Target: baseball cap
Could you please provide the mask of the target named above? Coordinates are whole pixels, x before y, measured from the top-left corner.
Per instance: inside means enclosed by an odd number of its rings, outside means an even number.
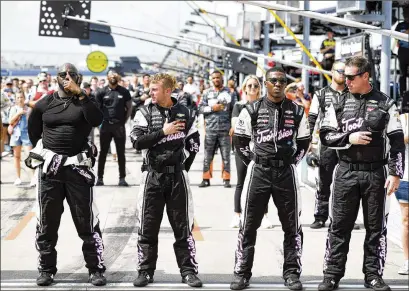
[[[88,82],[84,82],[82,83],[84,90],[86,88],[90,88],[91,86]]]
[[[7,79],[6,82],[6,86],[8,84],[12,84],[12,80],[11,79]]]

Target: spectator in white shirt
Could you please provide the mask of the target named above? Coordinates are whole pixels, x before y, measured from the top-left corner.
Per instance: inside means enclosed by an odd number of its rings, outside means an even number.
[[[186,92],[192,95],[193,98],[192,99],[196,104],[200,96],[200,91],[198,87],[193,82],[193,75],[189,75],[187,79],[187,83],[184,87],[184,92]]]

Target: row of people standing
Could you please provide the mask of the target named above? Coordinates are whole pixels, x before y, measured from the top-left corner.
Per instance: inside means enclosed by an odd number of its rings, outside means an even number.
[[[333,200],[329,241],[325,257],[324,279],[319,290],[334,290],[344,273],[347,246],[358,208],[349,209],[344,197],[354,204],[364,195],[367,208],[364,214],[368,235],[365,245],[364,273],[366,286],[376,290],[390,290],[382,279],[385,257],[386,224],[384,219],[387,195],[398,189],[399,178],[403,176],[404,154],[403,136],[395,106],[388,97],[369,86],[369,67],[365,59],[355,58],[347,62],[345,73],[349,90],[326,107],[321,129],[321,140],[325,145],[338,148],[340,160],[334,176],[334,189],[339,188],[338,192],[357,191],[351,201],[345,193],[340,197],[333,194]],[[243,198],[243,222],[240,226],[234,271],[235,277],[230,287],[235,290],[247,288],[251,275],[256,234],[271,195],[277,207],[284,234],[284,257],[283,276],[287,287],[292,290],[303,289],[300,280],[303,237],[300,221],[301,209],[298,180],[295,167],[304,157],[310,142],[309,124],[303,107],[285,98],[284,90],[287,82],[284,71],[277,67],[266,72],[267,96],[247,105],[240,113],[234,128],[234,144],[243,162],[248,165]],[[95,180],[88,168],[92,167],[96,154],[86,143],[91,128],[102,123],[104,116],[97,103],[78,88],[79,75],[74,65],[64,64],[58,77],[61,86],[57,93],[42,98],[34,109],[29,121],[29,134],[40,156],[44,155],[43,166],[39,172],[41,212],[37,229],[37,245],[40,252],[38,285],[50,285],[57,270],[55,247],[62,203],[65,194],[74,213],[75,224],[84,242],[83,249],[92,284],[105,285],[102,238],[97,216],[94,212],[92,187]],[[134,282],[134,286],[144,286],[153,281],[157,257],[157,237],[165,203],[176,239],[175,251],[183,282],[195,287],[203,285],[197,275],[196,248],[191,232],[193,228],[193,202],[186,172],[199,148],[199,138],[194,113],[178,103],[171,95],[176,81],[166,73],[152,76],[151,93],[152,102],[137,111],[131,137],[133,147],[143,151],[143,182],[138,199],[138,277]],[[335,209],[342,209],[351,213],[345,217]],[[346,183],[364,183],[358,188],[355,184],[346,189]],[[345,181],[345,175],[360,176]],[[367,131],[371,131],[375,137],[372,142]],[[382,146],[389,140],[390,150]],[[31,155],[31,161],[40,159]],[[386,162],[386,154],[390,154],[390,159]],[[387,162],[390,166],[382,172]],[[85,166],[86,159],[92,162]],[[387,191],[382,187],[386,182]]]
[[[368,61],[361,57],[354,57],[346,61],[345,70],[335,67],[336,74],[344,75],[348,89],[337,93],[331,88],[322,89],[323,97],[317,98],[316,102],[321,103],[320,140],[324,146],[336,149],[339,160],[334,170],[332,182],[332,200],[329,209],[330,222],[324,260],[324,277],[318,288],[323,291],[338,289],[340,279],[344,276],[351,232],[358,214],[359,204],[362,198],[364,222],[367,233],[364,243],[364,261],[363,268],[365,287],[377,290],[391,290],[382,277],[385,266],[387,241],[386,236],[389,195],[397,191],[404,174],[405,152],[403,133],[398,111],[393,101],[370,85],[370,67]],[[284,71],[277,69],[266,72],[267,97],[246,106],[246,110],[242,110],[235,126],[234,135],[237,151],[248,164],[249,171],[246,176],[245,185],[246,195],[243,196],[244,216],[240,227],[234,272],[235,277],[230,287],[234,290],[244,289],[249,285],[254,254],[256,232],[261,223],[265,208],[271,196],[278,208],[278,213],[284,232],[284,257],[283,276],[286,286],[292,290],[302,290],[302,285],[300,280],[303,237],[299,218],[301,211],[297,178],[294,167],[307,151],[310,141],[310,128],[303,109],[293,102],[290,106],[283,93],[286,82]],[[325,201],[321,206],[324,216],[326,211]],[[317,115],[316,104],[311,110]]]

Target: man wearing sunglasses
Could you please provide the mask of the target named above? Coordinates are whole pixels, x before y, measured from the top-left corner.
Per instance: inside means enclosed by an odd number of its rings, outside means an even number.
[[[286,286],[291,290],[302,290],[302,285],[299,278],[301,273],[301,259],[303,240],[303,234],[300,221],[301,208],[299,196],[298,179],[296,172],[296,166],[304,156],[309,146],[310,136],[308,121],[303,107],[286,98],[284,92],[287,82],[286,75],[282,67],[275,67],[267,70],[265,85],[267,89],[267,96],[248,104],[241,112],[235,125],[234,134],[236,150],[240,157],[248,166],[244,187],[245,191],[241,205],[243,209],[243,222],[240,227],[234,267],[234,278],[230,286],[231,290],[240,290],[248,287],[251,275],[257,231],[261,224],[267,204],[272,196],[277,209],[284,233],[284,255],[283,276]]]
[[[364,245],[364,257],[363,270],[365,282],[365,287],[377,290],[391,290],[382,278],[385,265],[387,246],[387,220],[389,209],[389,196],[397,190],[404,171],[404,162],[405,150],[403,133],[398,111],[393,99],[372,87],[369,81],[370,75],[370,65],[367,59],[363,57],[352,57],[346,61],[345,72],[346,81],[349,91],[341,95],[328,105],[320,131],[320,138],[323,145],[337,150],[339,161],[334,171],[332,186],[332,195],[330,213],[330,220],[324,260],[324,277],[323,282],[319,284],[319,290],[333,290],[337,288],[340,280],[344,275],[351,234],[358,213],[361,197],[366,234]]]
[[[321,144],[318,145],[319,159],[319,175],[317,183],[317,188],[314,213],[315,220],[310,227],[314,229],[318,229],[324,227],[328,217],[328,206],[330,195],[330,188],[332,181],[332,175],[335,167],[338,162],[336,151]],[[308,118],[311,136],[319,129],[325,113],[325,108],[335,99],[348,90],[345,83],[345,64],[342,62],[335,62],[332,68],[332,80],[331,84],[316,92],[313,98]],[[355,224],[354,228],[359,230],[359,226]]]
[[[92,128],[99,125],[102,121],[103,116],[94,99],[86,95],[84,91],[80,89],[81,77],[76,67],[66,62],[60,69],[57,78],[59,87],[58,91],[41,98],[35,105],[29,117],[28,124],[28,131],[30,140],[35,147],[31,152],[25,164],[31,168],[36,168],[30,161],[34,159],[38,161],[38,175],[37,200],[38,206],[36,236],[36,247],[39,252],[38,268],[40,275],[37,279],[37,286],[47,286],[53,283],[53,278],[57,272],[57,256],[56,247],[61,216],[64,209],[63,205],[66,198],[71,211],[72,217],[78,233],[83,242],[82,249],[92,284],[99,286],[107,284],[104,274],[103,244],[97,211],[93,196],[93,187],[95,183],[95,177],[91,169],[95,163],[96,149],[88,143],[88,136]]]
[[[109,70],[107,74],[108,85],[97,91],[96,95],[96,99],[99,104],[100,110],[104,113],[104,118],[100,130],[100,153],[98,161],[98,180],[96,185],[100,186],[104,185],[103,179],[106,160],[111,141],[114,139],[118,157],[119,175],[119,181],[118,185],[127,187],[128,183],[125,181],[126,173],[126,164],[125,151],[126,135],[125,124],[132,112],[132,103],[131,96],[128,90],[118,84],[122,77],[115,70]]]

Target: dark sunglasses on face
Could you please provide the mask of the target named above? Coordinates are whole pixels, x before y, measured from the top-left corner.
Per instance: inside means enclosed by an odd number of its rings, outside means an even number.
[[[274,85],[278,82],[281,84],[285,84],[287,83],[287,79],[285,78],[270,78],[266,80]]]
[[[356,77],[364,74],[366,72],[361,72],[359,73],[358,73],[354,75],[345,75],[345,78],[350,81],[353,81],[355,78]]]
[[[338,69],[334,71],[338,72],[339,74],[343,74],[344,75],[345,74],[345,70]]]
[[[248,84],[247,87],[249,88],[253,88],[258,89],[259,87],[259,85],[257,84]]]
[[[60,72],[62,73],[58,73],[58,76],[61,78],[65,78],[67,74],[66,72]],[[69,74],[71,78],[73,78],[77,77],[77,74],[73,72],[68,72],[68,74]]]

